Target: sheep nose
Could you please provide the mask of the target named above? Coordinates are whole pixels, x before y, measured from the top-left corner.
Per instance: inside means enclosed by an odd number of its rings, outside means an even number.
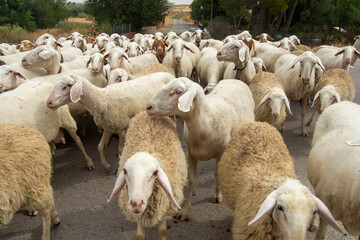
[[[141,208],[143,204],[143,200],[130,200],[130,203],[133,208],[140,209]]]
[[[4,86],[3,84],[0,84],[0,91],[3,90]]]
[[[273,117],[276,118],[280,115],[277,113],[273,113]]]
[[[97,68],[93,68],[93,72],[98,72],[99,69]]]
[[[47,107],[50,108],[51,108],[52,104],[52,101],[48,99],[46,102]]]
[[[177,62],[180,62],[181,60],[181,58],[179,57],[177,57],[175,58]]]
[[[110,67],[110,69],[111,71],[115,69],[115,67]]]
[[[346,58],[345,61],[346,63],[350,63],[351,61],[351,59],[350,58]]]

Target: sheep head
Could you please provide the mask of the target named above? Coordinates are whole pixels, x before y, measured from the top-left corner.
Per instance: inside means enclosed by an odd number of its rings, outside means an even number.
[[[25,80],[27,79],[22,75],[22,74],[11,67],[6,65],[2,65],[4,66],[0,66],[0,93],[5,91],[8,90],[16,88],[19,84],[17,80],[17,77],[21,78]]]
[[[144,152],[139,152],[130,157],[125,163],[123,169],[117,179],[115,185],[108,202],[117,196],[125,185],[127,185],[128,195],[128,208],[131,213],[138,215],[143,213],[147,206],[148,200],[152,193],[155,180],[162,187],[170,201],[174,206],[180,209],[172,193],[170,184],[165,172],[161,168],[157,159],[153,156]]]
[[[296,239],[300,240],[304,240],[307,229],[315,213],[318,213],[321,218],[339,232],[343,233],[342,229],[336,222],[329,210],[322,201],[313,195],[308,188],[301,184],[298,180],[292,179],[287,179],[279,188],[270,193],[263,202],[255,218],[248,224],[252,225],[270,211],[272,220],[276,223],[278,229],[284,240]]]
[[[336,90],[336,87],[333,85],[328,85],[324,87],[319,91],[316,94],[313,101],[312,107],[316,105],[319,101],[320,99],[320,104],[319,113],[321,114],[325,109],[327,107],[334,103],[335,101],[337,102],[341,102],[341,98],[339,94]]]
[[[61,58],[59,53],[51,47],[46,45],[42,45],[28,52],[22,59],[22,63],[23,67],[27,67],[36,68],[42,67],[47,69],[51,66],[53,65],[54,61],[60,64],[60,58]]]
[[[183,56],[184,52],[185,49],[193,53],[194,53],[192,49],[188,46],[186,44],[182,39],[175,39],[171,44],[168,50],[169,52],[172,48],[173,53],[174,63],[176,64],[180,64]]]
[[[124,82],[128,80],[129,75],[124,69],[118,68],[110,72],[110,76],[109,78],[108,85],[110,85],[116,83]]]
[[[239,40],[234,40],[234,41],[227,43],[218,51],[217,56],[218,61],[230,61],[235,63],[236,66],[239,61],[242,65],[243,64],[248,61],[249,57],[249,49],[245,43],[243,41]]]
[[[89,67],[89,65],[93,74],[97,74],[101,72],[105,63],[108,62],[105,59],[103,54],[97,53],[95,53],[91,55],[88,61],[86,66]]]
[[[285,103],[285,105],[289,113],[292,114],[289,101],[283,89],[281,89],[277,87],[274,87],[270,89],[270,90],[263,98],[259,104],[258,107],[259,107],[267,101],[269,101],[272,117],[277,118],[280,116],[282,107]]]

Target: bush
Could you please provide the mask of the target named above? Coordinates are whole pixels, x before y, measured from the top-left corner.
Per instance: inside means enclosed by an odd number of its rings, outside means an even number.
[[[4,26],[0,26],[0,42],[15,43],[19,43],[23,40],[26,39],[32,41],[36,39],[24,29],[23,28],[16,25],[10,26],[11,25],[6,25]]]

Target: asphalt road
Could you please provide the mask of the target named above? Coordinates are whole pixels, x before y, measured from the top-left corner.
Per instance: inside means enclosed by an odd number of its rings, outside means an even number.
[[[182,32],[187,31],[191,28],[191,25],[182,20],[177,20],[173,19],[172,24],[173,24],[172,27],[169,31],[173,31],[178,35],[180,35]]]
[[[67,138],[68,143],[57,148],[54,160],[54,174],[52,178],[52,184],[54,191],[55,202],[61,221],[59,226],[51,228],[51,235],[53,240],[85,240],[135,239],[136,224],[126,220],[115,200],[107,205],[107,200],[113,188],[116,178],[114,174],[117,167],[118,159],[116,155],[117,149],[117,140],[113,141],[105,151],[106,156],[111,166],[111,171],[108,175],[103,169],[100,163],[97,150],[97,145],[100,139],[96,132],[96,126],[89,121],[87,135],[82,138],[85,148],[94,161],[96,169],[90,172],[87,168],[82,154],[73,142]],[[196,180],[196,186],[190,214],[190,221],[184,222],[174,219],[168,221],[168,239],[193,239],[210,240],[231,239],[232,212],[224,203],[214,205],[211,201],[215,181],[213,173],[215,164],[214,159],[206,162],[199,162]],[[310,186],[306,172],[306,164],[315,124],[308,128],[309,137],[300,137],[300,103],[291,101],[292,115],[287,118],[285,124],[285,131],[282,135],[294,160],[297,174],[302,182]],[[41,216],[30,217],[23,211],[19,211],[14,217],[11,223],[4,229],[0,231],[0,240],[37,240],[41,238],[42,226]],[[355,69],[351,69],[350,73],[356,85],[356,89],[360,93],[360,62],[358,61]],[[151,240],[159,238],[157,227],[146,229],[146,237]],[[355,237],[347,237],[343,238],[332,230],[328,234],[327,240],[356,239]],[[306,239],[314,239],[314,233],[309,233]],[[310,116],[312,109],[307,108],[307,120]],[[354,101],[360,104],[360,98],[358,93]],[[178,123],[178,130],[180,137],[182,126]],[[174,25],[176,32],[179,27]]]

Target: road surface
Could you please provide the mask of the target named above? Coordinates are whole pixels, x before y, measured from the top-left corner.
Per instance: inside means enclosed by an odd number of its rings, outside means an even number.
[[[178,35],[180,35],[182,32],[187,31],[193,26],[189,24],[182,20],[177,20],[173,19],[172,24],[173,24],[172,28],[168,31],[173,31]]]
[[[97,134],[95,125],[89,121],[89,128],[86,136],[82,138],[85,148],[94,161],[96,169],[90,172],[86,167],[85,160],[76,145],[68,138],[68,143],[57,148],[54,160],[54,174],[52,178],[52,184],[54,191],[55,202],[61,221],[59,226],[51,228],[51,235],[53,240],[94,240],[135,239],[136,224],[126,220],[115,200],[107,205],[107,201],[113,188],[116,178],[114,174],[116,170],[118,161],[117,152],[117,140],[113,141],[105,150],[105,154],[111,166],[110,174],[105,173],[100,163],[97,148],[100,138]],[[196,180],[196,185],[190,215],[190,221],[184,222],[174,219],[168,221],[168,239],[187,239],[210,240],[231,239],[232,211],[224,204],[212,204],[211,199],[214,191],[215,181],[213,173],[215,163],[214,159],[206,162],[199,162]],[[293,115],[287,118],[285,124],[285,131],[282,135],[295,162],[296,172],[303,183],[310,186],[306,173],[306,164],[315,124],[308,128],[309,137],[300,137],[300,103],[293,101],[291,105]],[[19,211],[8,226],[0,231],[0,240],[37,240],[41,238],[42,224],[40,216],[32,217],[27,216],[24,211]],[[360,93],[360,62],[358,61],[356,68],[349,71],[356,85],[357,92]],[[159,239],[157,227],[146,229],[146,236],[148,240]],[[353,240],[355,237],[343,237],[331,230],[327,238],[329,240],[349,239]],[[174,20],[173,31],[177,32],[187,30],[189,26],[181,24],[178,20]],[[307,239],[314,239],[314,233],[308,233]],[[307,108],[307,120],[313,109]],[[357,93],[355,102],[360,103],[360,97]],[[177,132],[182,136],[181,123]]]

